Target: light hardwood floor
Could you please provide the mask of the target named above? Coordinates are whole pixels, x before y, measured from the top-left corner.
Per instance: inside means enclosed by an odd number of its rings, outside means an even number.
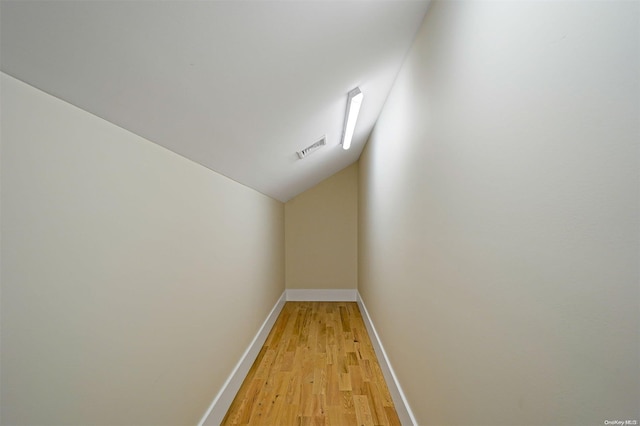
[[[249,424],[254,425],[367,425],[401,425],[399,420],[356,302],[287,302],[221,425]]]

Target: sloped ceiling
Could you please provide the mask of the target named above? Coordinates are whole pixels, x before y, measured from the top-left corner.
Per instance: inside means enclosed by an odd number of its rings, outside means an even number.
[[[357,160],[373,127],[405,55],[426,12],[428,1],[46,1],[3,1],[0,5],[0,62],[2,71],[278,200],[286,201]],[[348,91],[359,85],[365,96],[352,147],[348,152],[339,146]],[[328,145],[300,161],[295,153],[326,135]]]

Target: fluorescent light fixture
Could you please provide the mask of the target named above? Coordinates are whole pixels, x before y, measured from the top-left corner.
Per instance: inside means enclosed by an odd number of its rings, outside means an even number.
[[[357,119],[363,99],[363,94],[360,89],[357,87],[348,93],[348,98],[346,114],[342,137],[342,145],[344,150],[348,150],[350,147],[356,124]]]

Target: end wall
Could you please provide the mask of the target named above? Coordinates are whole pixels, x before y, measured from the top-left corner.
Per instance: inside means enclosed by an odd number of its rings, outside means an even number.
[[[357,285],[357,221],[358,165],[355,163],[323,181],[317,185],[289,201],[285,205],[286,281],[286,289],[355,289]]]
[[[284,205],[8,76],[2,74],[2,186],[1,417],[1,424],[132,425],[196,425],[284,289]]]
[[[605,420],[639,420],[639,347],[640,128],[639,31],[640,2],[503,2],[447,1],[433,3],[396,81],[360,163],[360,281],[358,286],[420,425],[603,425]]]

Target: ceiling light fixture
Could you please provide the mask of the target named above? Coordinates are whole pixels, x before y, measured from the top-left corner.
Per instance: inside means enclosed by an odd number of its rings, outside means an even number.
[[[360,89],[357,87],[348,93],[348,98],[347,107],[342,137],[342,146],[344,150],[348,150],[350,147],[357,119],[363,99],[363,94]]]

